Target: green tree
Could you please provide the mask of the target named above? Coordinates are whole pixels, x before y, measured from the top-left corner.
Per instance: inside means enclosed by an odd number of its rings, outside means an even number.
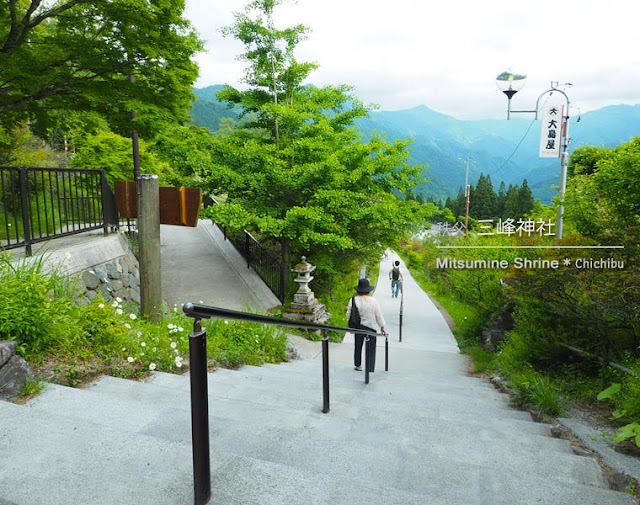
[[[506,186],[504,181],[501,182],[497,196],[496,207],[496,216],[500,218],[504,216],[505,206],[507,195],[507,191]]]
[[[480,176],[472,194],[472,198],[470,200],[470,215],[477,219],[491,219],[495,217],[495,215],[497,204],[497,196],[493,188],[490,176],[485,176],[481,173]]]
[[[574,168],[574,174],[568,181],[565,203],[567,219],[572,222],[580,233],[599,241],[614,241],[628,245],[624,252],[631,253],[637,250],[640,239],[640,187],[637,182],[640,178],[640,136],[629,142],[612,149],[587,147],[578,149],[572,154],[571,164]]]
[[[328,86],[321,89],[301,84],[316,64],[297,63],[292,52],[307,30],[302,26],[281,30],[274,27],[273,10],[280,2],[261,0],[249,3],[244,13],[236,14],[235,24],[224,32],[241,40],[247,49],[243,57],[249,64],[244,78],[250,89],[243,91],[228,87],[218,95],[240,109],[242,120],[234,128],[214,138],[214,163],[203,173],[203,184],[210,191],[228,194],[228,204],[212,208],[217,221],[234,227],[249,226],[278,241],[282,254],[283,271],[289,276],[291,254],[308,254],[318,266],[318,272],[331,275],[341,274],[356,259],[377,259],[383,245],[392,244],[424,217],[418,215],[419,204],[396,197],[394,193],[403,194],[419,181],[420,167],[407,165],[409,141],[388,142],[375,132],[367,143],[353,127],[354,120],[367,114],[367,110],[346,86]]]
[[[188,21],[183,18],[184,0],[61,0],[53,3],[40,0],[13,0],[0,3],[0,111],[4,125],[14,125],[25,118],[41,118],[56,109],[98,111],[121,134],[132,130],[130,111],[135,108],[138,112],[135,128],[141,131],[150,131],[157,119],[185,121],[192,98],[191,86],[197,75],[197,67],[191,58],[202,47]],[[130,82],[129,75],[135,75],[135,85]]]
[[[524,179],[522,185],[519,190],[518,195],[518,201],[519,199],[518,208],[518,217],[522,217],[532,211],[534,206],[534,201],[532,193],[529,187],[526,179]]]
[[[132,180],[131,163],[131,141],[112,132],[103,131],[94,136],[89,137],[80,143],[77,152],[71,162],[71,167],[78,168],[104,169],[109,182],[120,180]],[[168,164],[161,161],[148,149],[145,141],[141,139],[140,146],[141,169],[142,173],[156,174],[160,176],[160,180],[165,184],[170,184],[176,177]]]
[[[519,211],[520,213],[520,190],[518,185],[510,184],[506,194],[504,209],[502,216],[503,219],[512,219],[517,220],[520,216]]]

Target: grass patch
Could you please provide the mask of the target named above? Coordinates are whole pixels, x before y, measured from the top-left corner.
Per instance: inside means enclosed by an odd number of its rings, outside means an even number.
[[[523,372],[515,373],[510,376],[510,385],[514,392],[511,400],[518,405],[527,407],[531,407],[543,414],[554,416],[558,416],[562,414],[563,410],[560,400],[560,393],[558,389],[552,382],[550,378],[532,370],[528,370]]]
[[[482,373],[494,371],[496,368],[495,360],[497,355],[493,352],[489,352],[485,350],[479,345],[473,345],[465,348],[464,352],[469,355],[473,363],[475,373]]]

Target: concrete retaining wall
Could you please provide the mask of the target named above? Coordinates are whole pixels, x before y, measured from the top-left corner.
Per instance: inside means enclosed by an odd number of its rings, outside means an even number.
[[[117,297],[127,301],[140,304],[140,275],[138,261],[129,248],[125,237],[119,233],[113,233],[105,237],[101,232],[90,232],[69,237],[56,239],[44,244],[38,244],[37,251],[34,247],[34,256],[20,259],[20,254],[15,254],[15,260],[28,262],[43,261],[43,272],[56,270],[77,280],[80,293],[79,303],[88,304],[100,294],[107,302]]]

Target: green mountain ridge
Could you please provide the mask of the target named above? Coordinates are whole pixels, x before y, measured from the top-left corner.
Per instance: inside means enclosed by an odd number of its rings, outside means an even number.
[[[424,174],[428,182],[416,188],[413,192],[440,199],[455,196],[465,181],[465,157],[473,159],[469,166],[469,181],[474,184],[481,173],[491,176],[494,187],[498,188],[501,182],[519,184],[526,178],[535,197],[548,204],[555,195],[559,182],[560,160],[538,158],[540,123],[531,119],[493,120],[459,120],[431,109],[423,104],[409,109],[393,111],[372,111],[368,117],[358,120],[356,124],[367,138],[373,131],[386,132],[387,140],[413,138],[411,163],[429,165]],[[640,135],[640,105],[612,105],[574,117],[570,124],[570,152],[583,145],[613,147]],[[238,112],[217,100],[216,93],[225,86],[216,85],[194,90],[196,96],[191,113],[194,123],[215,132],[219,128],[221,119],[225,117],[238,118]]]

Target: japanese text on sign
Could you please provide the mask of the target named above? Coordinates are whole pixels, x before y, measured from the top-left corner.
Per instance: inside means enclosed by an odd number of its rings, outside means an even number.
[[[530,236],[534,235],[545,236],[556,236],[552,230],[555,225],[551,220],[546,221],[542,220],[524,219],[515,220],[511,218],[503,219],[499,219],[494,228],[493,224],[495,220],[491,219],[478,221],[478,231],[477,235],[507,235]]]
[[[563,121],[563,109],[556,105],[549,105],[543,108],[542,115],[541,133],[539,157],[560,157],[560,152]]]

